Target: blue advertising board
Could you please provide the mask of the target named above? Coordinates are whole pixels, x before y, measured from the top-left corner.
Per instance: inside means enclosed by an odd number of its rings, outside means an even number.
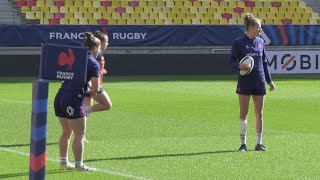
[[[87,64],[88,58],[87,60],[88,49],[86,48],[68,46],[64,45],[48,44],[44,44],[41,49],[40,78],[41,79],[53,80],[66,81],[77,81],[84,84],[86,81],[87,68]]]
[[[242,25],[115,25],[111,26],[107,25],[0,25],[0,31],[1,35],[0,42],[0,47],[22,47],[39,46],[43,43],[60,44],[75,46],[80,46],[84,39],[84,32],[88,31],[93,32],[99,30],[109,35],[110,46],[197,46],[231,46],[234,39],[244,34],[244,29]],[[314,45],[320,45],[320,25],[262,25],[263,32],[262,37],[266,40],[266,45],[277,46],[291,46]]]

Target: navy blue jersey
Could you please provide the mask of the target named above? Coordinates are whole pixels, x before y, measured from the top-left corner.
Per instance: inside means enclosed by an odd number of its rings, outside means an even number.
[[[66,81],[62,83],[61,89],[62,91],[66,91],[70,94],[72,94],[79,97],[81,99],[85,98],[84,97],[84,93],[87,89],[87,85],[91,78],[92,77],[99,77],[100,75],[100,67],[97,61],[92,55],[88,54],[87,71],[86,83],[84,84],[74,81]]]
[[[249,75],[245,76],[238,75],[238,83],[241,84],[245,84],[248,86],[255,86],[259,85],[264,86],[266,81],[268,84],[272,81],[268,66],[268,60],[265,54],[264,40],[263,39],[259,37],[255,37],[254,39],[250,39],[247,35],[245,35],[235,40],[234,41],[232,47],[229,63],[232,67],[235,70],[239,73],[239,62],[243,57],[248,56],[246,55],[251,56],[254,60],[254,67]]]
[[[103,56],[103,54],[104,53],[100,52],[97,57],[96,59],[97,61],[101,61]]]

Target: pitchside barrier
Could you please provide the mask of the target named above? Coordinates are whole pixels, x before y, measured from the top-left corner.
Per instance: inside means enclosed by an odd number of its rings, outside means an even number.
[[[46,148],[47,126],[48,100],[49,80],[70,81],[77,81],[80,83],[85,83],[86,79],[86,75],[87,55],[88,51],[86,48],[74,47],[50,44],[46,44],[41,47],[40,69],[39,78],[41,79],[33,81],[32,98],[32,108],[31,125],[30,148],[30,156],[29,179],[32,180],[45,180],[46,153]]]

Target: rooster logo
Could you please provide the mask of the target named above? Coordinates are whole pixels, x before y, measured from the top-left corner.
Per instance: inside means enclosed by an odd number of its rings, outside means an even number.
[[[61,52],[59,55],[58,62],[60,66],[64,66],[67,65],[67,70],[72,71],[72,65],[74,64],[75,60],[74,53],[72,49],[70,48],[68,48],[68,54],[64,52]]]

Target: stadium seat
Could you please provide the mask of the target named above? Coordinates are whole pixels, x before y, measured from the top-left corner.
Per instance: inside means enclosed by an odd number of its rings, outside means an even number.
[[[136,19],[136,24],[139,25],[145,25],[146,24],[145,20],[140,19]],[[153,24],[154,24],[154,23],[153,22]]]
[[[98,25],[97,19],[91,18],[89,19],[88,20],[88,24],[93,25]]]
[[[138,6],[139,5],[139,1],[130,1],[129,4],[129,6],[134,8]]]
[[[98,20],[99,19],[103,18],[102,17],[102,14],[98,12],[94,13],[93,14],[93,18]]]
[[[50,19],[50,24],[51,24],[55,25],[60,24],[60,19],[55,18],[51,18],[53,19]]]
[[[57,19],[61,19],[65,17],[64,14],[65,13],[58,12],[54,14],[55,18]]]
[[[61,19],[60,20],[60,24],[66,25],[69,24],[69,20],[67,18],[63,18]]]
[[[88,20],[86,18],[82,18],[80,19],[79,20],[79,24],[84,25],[88,25]]]
[[[69,18],[74,18],[74,14],[71,12],[68,12],[64,13],[65,18],[64,16],[64,18],[71,19]]]
[[[136,19],[140,19],[140,14],[138,13],[132,13],[130,14],[131,18]]]
[[[25,0],[19,0],[16,2],[16,6],[19,8],[21,8],[23,6],[27,6],[27,4]]]
[[[72,18],[70,19],[69,20],[69,24],[74,25],[80,24],[79,23],[78,19]]]
[[[35,20],[36,19],[35,14],[34,12],[26,12],[26,19],[29,20]]]
[[[285,18],[287,19],[282,19],[282,24],[287,25],[288,24],[292,24],[292,20],[290,19]]]
[[[77,19],[82,19],[83,17],[83,13],[78,12],[74,12],[74,18]]]
[[[101,6],[106,7],[106,8],[111,6],[111,2],[109,1],[101,1]]]
[[[65,4],[63,0],[56,0],[55,2],[55,6],[57,6],[59,8],[65,6]]]
[[[55,13],[60,12],[58,7],[56,6],[51,6],[50,5],[49,10],[51,13]]]
[[[101,2],[99,1],[93,1],[93,7],[97,8],[101,7]]]
[[[145,24],[150,25],[154,25],[155,24],[155,20],[153,19],[147,19],[146,21],[145,19]],[[163,21],[162,22],[163,24]]]
[[[108,23],[107,19],[106,19],[100,18],[102,19],[98,19],[98,24],[101,25],[107,25]]]
[[[192,20],[192,24],[199,25],[201,24],[200,19],[194,18]]]

